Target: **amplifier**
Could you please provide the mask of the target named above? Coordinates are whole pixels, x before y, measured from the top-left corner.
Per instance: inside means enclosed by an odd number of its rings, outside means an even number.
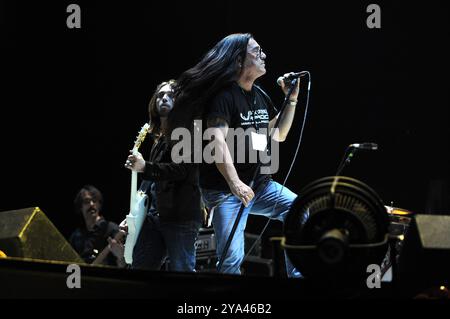
[[[195,243],[196,253],[197,256],[211,255],[215,255],[216,253],[216,242],[213,229],[211,228],[201,228],[199,232],[199,234],[198,238]]]

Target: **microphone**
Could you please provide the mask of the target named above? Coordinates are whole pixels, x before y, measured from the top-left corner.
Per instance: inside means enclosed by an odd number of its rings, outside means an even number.
[[[285,84],[289,84],[293,79],[301,77],[306,75],[309,73],[306,71],[300,71],[302,72],[293,73],[289,75],[286,77],[282,76],[277,79],[277,84],[281,86],[281,81],[284,81]]]
[[[378,149],[378,145],[375,143],[354,143],[356,144],[351,144],[349,147],[360,149],[369,150],[376,150]]]

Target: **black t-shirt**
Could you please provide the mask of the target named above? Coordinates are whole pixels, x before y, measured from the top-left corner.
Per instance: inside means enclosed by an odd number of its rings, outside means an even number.
[[[145,170],[143,175],[143,179],[154,183],[153,187],[149,190],[152,197],[152,205],[155,206],[162,221],[180,222],[191,221],[201,222],[202,218],[201,201],[201,195],[199,187],[199,174],[198,165],[194,163],[174,163],[171,158],[171,149],[169,144],[165,138],[160,138],[158,142],[152,145],[150,156],[150,160],[146,162]]]
[[[229,128],[227,138],[227,143],[232,156],[234,165],[241,181],[248,185],[252,179],[256,166],[256,162],[261,160],[261,151],[252,151],[251,136],[250,130],[263,134],[267,138],[269,121],[275,117],[278,111],[270,105],[267,97],[254,86],[250,92],[245,91],[235,82],[223,89],[211,100],[205,120],[217,118],[224,119],[228,124]],[[229,191],[228,184],[214,163],[210,164],[203,163],[201,166],[200,177],[200,184],[202,188],[209,189]],[[259,169],[254,186],[255,187],[262,182],[270,178],[270,175],[262,175]],[[262,161],[266,166],[271,164],[267,162],[267,155]],[[229,141],[234,141],[231,148]]]

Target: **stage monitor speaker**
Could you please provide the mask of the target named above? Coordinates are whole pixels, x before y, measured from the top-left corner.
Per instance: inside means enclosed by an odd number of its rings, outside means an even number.
[[[450,216],[436,215],[425,215],[417,214],[412,220],[404,241],[404,246],[400,255],[399,262],[399,279],[418,281],[429,284],[442,284],[450,282]]]
[[[83,263],[82,259],[42,211],[37,207],[31,207],[17,210],[0,212],[0,251],[2,251],[9,257],[29,258],[33,259],[63,261],[78,263]]]

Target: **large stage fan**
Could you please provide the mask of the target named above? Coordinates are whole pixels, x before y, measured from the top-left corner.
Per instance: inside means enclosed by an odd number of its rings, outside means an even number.
[[[370,187],[358,180],[342,176],[333,176],[320,179],[306,186],[300,193],[289,212],[285,221],[284,230],[285,241],[284,246],[291,261],[306,278],[317,279],[346,281],[357,280],[368,277],[367,267],[371,264],[380,265],[385,257],[388,246],[388,230],[389,220],[387,211],[380,198]]]

